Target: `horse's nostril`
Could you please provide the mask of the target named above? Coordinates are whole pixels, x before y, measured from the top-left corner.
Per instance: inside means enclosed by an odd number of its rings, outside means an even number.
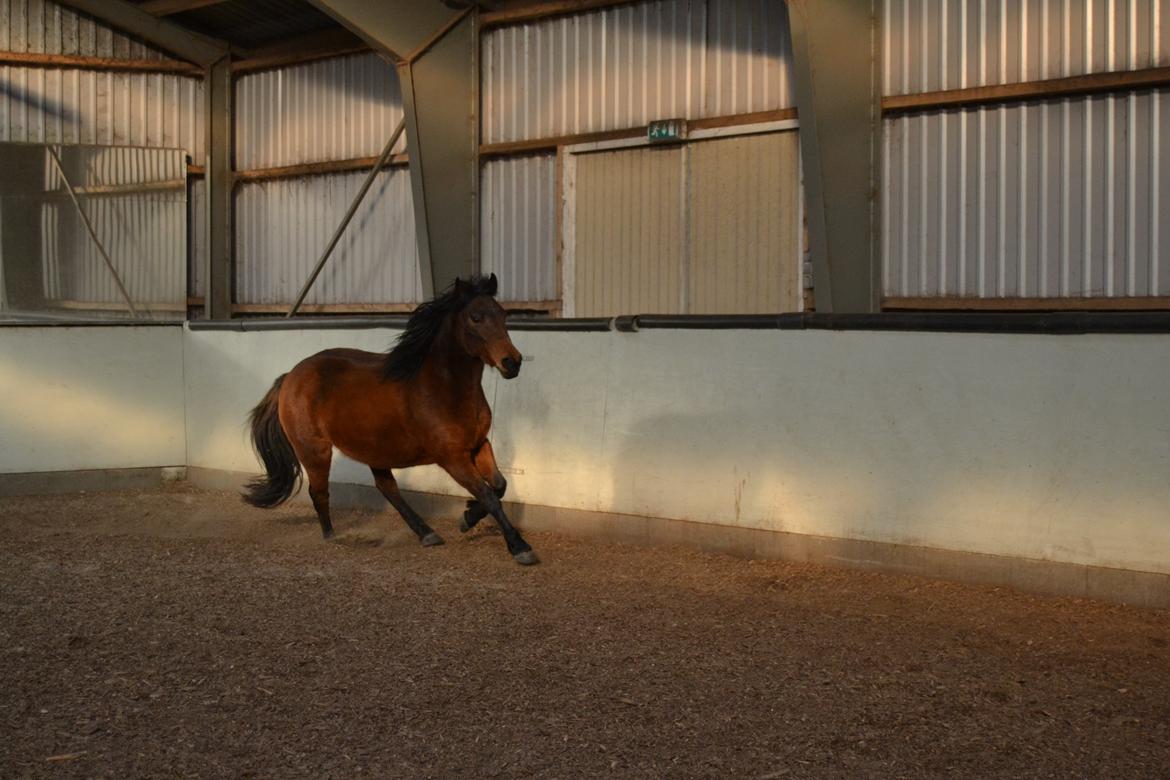
[[[510,357],[505,357],[502,362],[502,365],[505,371],[509,373],[515,373],[519,368],[519,362]]]

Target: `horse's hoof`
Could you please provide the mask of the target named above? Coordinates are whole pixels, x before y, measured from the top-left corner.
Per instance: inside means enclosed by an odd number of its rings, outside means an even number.
[[[539,559],[534,551],[529,550],[514,555],[514,560],[519,564],[525,566],[533,565],[539,563]]]
[[[460,533],[466,533],[471,530],[472,526],[469,523],[467,517],[468,512],[465,512],[460,521],[459,527]]]
[[[433,531],[421,538],[421,545],[425,547],[436,546],[444,544],[443,538]]]
[[[334,538],[334,533],[332,529],[322,531],[322,537],[324,541],[329,541]]]

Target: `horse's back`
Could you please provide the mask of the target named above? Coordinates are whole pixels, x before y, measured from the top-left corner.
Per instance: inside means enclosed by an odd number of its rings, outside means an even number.
[[[383,378],[385,354],[347,348],[334,348],[319,352],[301,361],[289,373],[282,384],[280,403],[281,420],[293,439],[327,442],[356,460],[373,465],[383,464],[383,451],[387,448],[411,450],[410,458],[415,458],[415,442],[406,422],[409,417],[408,402],[402,385]],[[399,458],[391,458],[393,465],[402,465]]]
[[[384,353],[371,352],[352,348],[330,348],[317,353],[303,360],[301,364],[309,363],[314,365],[336,367],[350,367],[367,369],[373,367],[380,367],[386,357]]]
[[[381,382],[384,354],[349,348],[331,348],[314,354],[300,361],[286,376],[284,383],[288,393],[309,394],[320,400],[331,391],[358,392],[367,391]]]

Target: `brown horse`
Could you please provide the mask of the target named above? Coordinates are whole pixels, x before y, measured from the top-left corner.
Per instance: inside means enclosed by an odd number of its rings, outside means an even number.
[[[437,463],[472,495],[460,529],[465,532],[489,513],[496,519],[514,560],[526,566],[539,560],[509,520],[500,501],[507,487],[487,438],[493,416],[481,387],[484,365],[495,367],[507,380],[518,376],[522,359],[505,329],[505,312],[494,298],[498,285],[494,276],[457,282],[443,294],[417,308],[390,353],[372,353],[354,349],[329,349],[305,359],[276,382],[250,416],[253,445],[268,473],[249,482],[243,499],[256,507],[274,507],[286,501],[299,487],[301,467],[307,472],[309,492],[326,540],[333,534],[329,511],[329,477],[333,448],[370,467],[377,487],[426,547],[444,542],[404,500],[391,470]]]

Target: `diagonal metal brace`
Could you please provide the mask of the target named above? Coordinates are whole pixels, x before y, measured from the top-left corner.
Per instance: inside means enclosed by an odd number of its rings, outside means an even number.
[[[377,174],[389,160],[393,149],[405,129],[406,121],[405,116],[400,121],[389,139],[380,156],[368,174],[366,178],[310,275],[305,281],[295,302],[285,317],[294,317],[328,260],[331,254],[371,186]]]
[[[76,193],[66,174],[60,159],[54,147],[50,145],[46,147],[73,203],[93,242],[103,259],[121,295],[125,300],[133,317],[138,318],[138,313],[109,255],[97,235],[89,219],[82,208]]]

